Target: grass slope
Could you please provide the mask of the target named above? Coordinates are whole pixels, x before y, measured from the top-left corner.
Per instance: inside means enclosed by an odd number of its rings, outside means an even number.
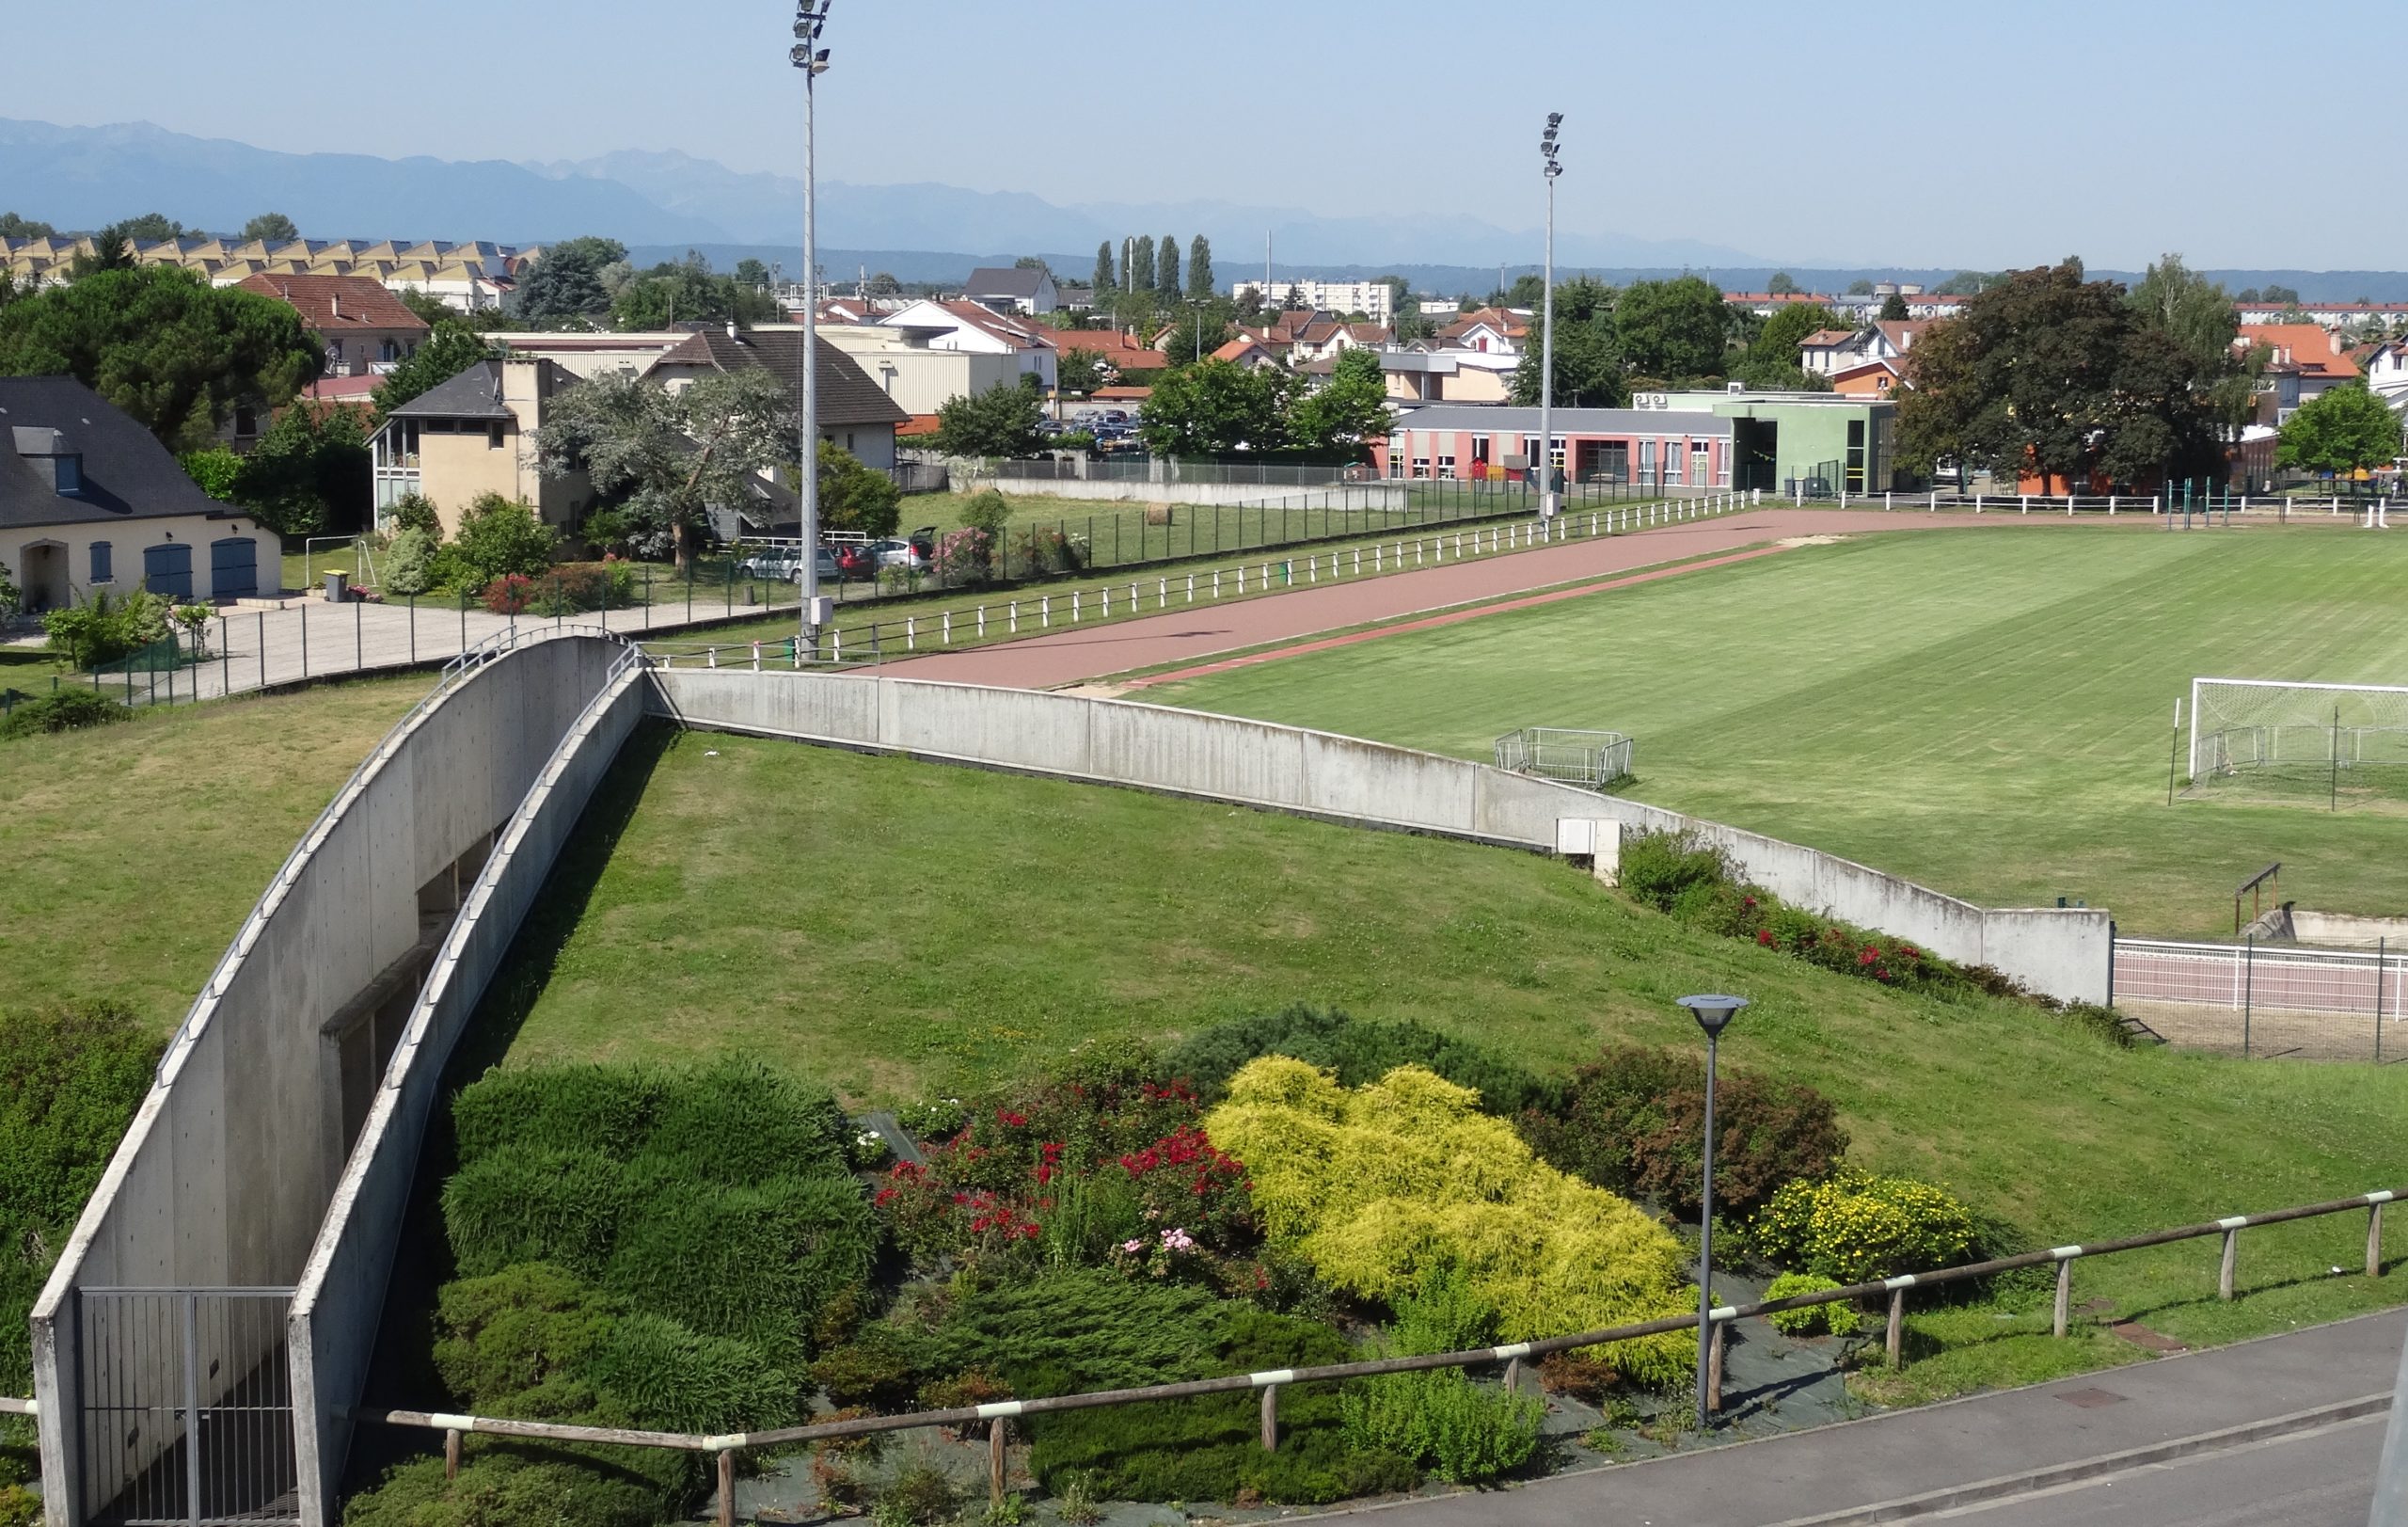
[[[2273,859],[2285,863],[2284,890],[2310,907],[2397,915],[2408,908],[2408,822],[2397,815],[2164,799],[2172,704],[2200,674],[2383,683],[2408,679],[2408,625],[2398,619],[2408,546],[2395,539],[2270,532],[2180,535],[2097,527],[2037,536],[1960,532],[1859,539],[1584,599],[1318,653],[1152,689],[1145,699],[1314,726],[1483,759],[1497,735],[1525,724],[1618,729],[1639,738],[1637,797],[1838,852],[1989,905],[2043,904],[2061,895],[2113,908],[2128,932],[2229,934],[2229,887]]]
[[[428,678],[415,676],[317,689],[294,695],[138,712],[129,724],[0,742],[0,1010],[81,997],[122,998],[162,1032],[182,1018],[201,982],[294,842],[372,746],[430,686]]]
[[[2401,1175],[2391,1123],[2408,1105],[2408,1071],[2246,1063],[2162,1051],[2121,1052],[2020,1004],[1919,1001],[1671,923],[1540,857],[1104,789],[654,727],[622,758],[478,1019],[483,1044],[512,1059],[680,1058],[746,1049],[833,1083],[858,1102],[944,1093],[1107,1033],[1165,1036],[1294,1001],[1340,1006],[1364,1016],[1417,1018],[1554,1069],[1612,1039],[1693,1044],[1672,998],[1694,990],[1735,990],[1755,1002],[1724,1048],[1728,1063],[1812,1083],[1838,1102],[1861,1165],[1924,1175],[2011,1219],[2033,1244],[2053,1244],[2365,1190]],[[2254,1233],[2241,1265],[2253,1297],[2227,1307],[2214,1301],[2212,1242],[2084,1265],[2080,1294],[2187,1340],[2225,1339],[2387,1303],[2398,1281],[2300,1275],[2360,1263],[2364,1224],[2352,1217]],[[2027,1314],[1938,1310],[1915,1317],[1919,1342],[1948,1344],[1907,1375],[1901,1392],[1933,1392],[2120,1361],[2140,1354],[2101,1331],[2053,1344],[2041,1296]]]

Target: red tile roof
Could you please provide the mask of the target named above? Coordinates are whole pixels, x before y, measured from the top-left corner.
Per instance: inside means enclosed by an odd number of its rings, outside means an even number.
[[[238,284],[242,290],[284,301],[294,308],[313,331],[324,334],[362,331],[397,331],[426,335],[432,328],[378,281],[365,277],[309,275],[270,275],[262,273],[248,277]]]
[[[1508,310],[1483,306],[1472,312],[1461,315],[1456,321],[1438,331],[1437,338],[1442,341],[1461,338],[1476,326],[1484,326],[1509,339],[1524,338],[1531,331],[1528,319]]]
[[[1087,351],[1122,372],[1165,368],[1171,363],[1165,354],[1144,344],[1130,336],[1114,329],[1056,329],[1051,333],[1052,342],[1059,353],[1067,355],[1073,351]]]
[[[2319,325],[2304,324],[2239,325],[2237,342],[2267,345],[2273,353],[2272,364],[2296,366],[2303,374],[2353,378],[2360,374],[2357,365],[2335,349],[2333,336]]]
[[[1856,337],[1855,330],[1827,329],[1814,332],[1805,337],[1800,342],[1801,347],[1830,347],[1846,343]]]

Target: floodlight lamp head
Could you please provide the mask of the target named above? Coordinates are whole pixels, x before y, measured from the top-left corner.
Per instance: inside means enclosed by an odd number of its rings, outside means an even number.
[[[1679,998],[1677,1004],[1687,1010],[1709,1038],[1717,1037],[1738,1011],[1749,1005],[1748,999],[1726,994],[1702,994]]]
[[[1550,134],[1559,127],[1563,118],[1563,114],[1560,112],[1548,113],[1547,123]]]

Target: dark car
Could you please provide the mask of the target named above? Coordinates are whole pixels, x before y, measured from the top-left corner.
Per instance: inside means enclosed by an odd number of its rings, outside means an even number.
[[[876,550],[867,543],[848,543],[835,548],[838,570],[842,578],[850,581],[875,581],[879,564]]]
[[[910,543],[925,561],[933,564],[936,559],[938,541],[938,529],[931,524],[915,530],[907,537]]]

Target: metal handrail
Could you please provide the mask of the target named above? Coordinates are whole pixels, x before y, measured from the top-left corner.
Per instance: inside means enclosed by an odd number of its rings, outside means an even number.
[[[1226,1376],[1212,1378],[815,1424],[718,1436],[581,1426],[412,1410],[354,1410],[353,1421],[408,1427],[714,1453],[940,1426],[953,1426],[1034,1415],[1154,1401],[1426,1370],[1507,1364],[1511,1376],[1526,1360],[1560,1352],[1698,1328],[1703,1320],[1719,1328],[1749,1316],[1884,1296],[1890,1300],[1889,1357],[1897,1361],[1905,1293],[2052,1263],[2059,1268],[2053,1334],[2066,1335],[2072,1262],[2211,1235],[2226,1237],[2219,1294],[2233,1297],[2233,1239],[2241,1230],[2362,1209],[2370,1213],[2368,1257],[2370,1277],[2380,1273],[2381,1208],[2408,1190],[2391,1189],[2252,1215],[2237,1216],[2105,1241],[2056,1247],[1919,1274],[1905,1274],[1824,1291],[1713,1308],[1703,1315],[1688,1312],[1595,1330],[1474,1349]]]

